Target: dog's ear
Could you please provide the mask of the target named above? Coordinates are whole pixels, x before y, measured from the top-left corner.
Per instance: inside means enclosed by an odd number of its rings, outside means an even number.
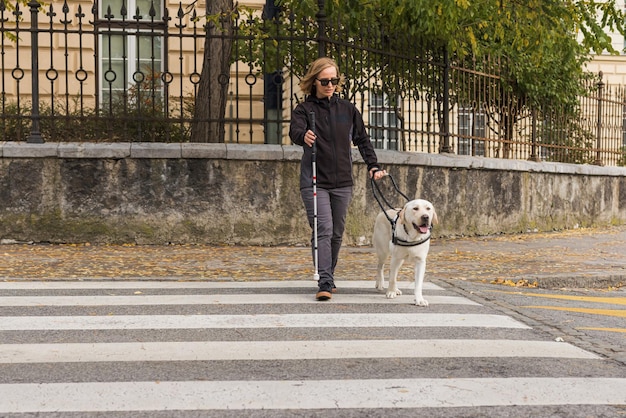
[[[439,222],[437,214],[435,210],[433,208],[433,212],[432,223],[433,225],[437,225]]]
[[[398,220],[402,223],[404,223],[405,211],[405,207],[403,207],[398,213]]]

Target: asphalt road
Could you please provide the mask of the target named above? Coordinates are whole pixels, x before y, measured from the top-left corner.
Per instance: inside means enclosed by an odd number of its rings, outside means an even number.
[[[409,282],[402,282],[405,294],[391,301],[373,289],[371,281],[339,281],[340,292],[328,303],[314,301],[315,284],[311,280],[236,282],[161,280],[111,280],[29,281],[0,281],[0,416],[5,417],[221,417],[225,416],[292,417],[296,416],[373,417],[431,416],[436,417],[621,417],[626,411],[626,365],[618,359],[602,355],[598,350],[608,344],[581,346],[580,341],[552,324],[526,314],[527,301],[514,306],[515,294],[500,293],[506,286],[470,282],[466,288],[434,279],[424,289],[431,306],[422,309],[413,305]]]
[[[410,416],[451,417],[624,417],[626,413],[625,295],[626,251],[626,226],[507,236],[433,239],[428,265],[425,294],[431,305],[427,308],[412,306],[410,292],[411,265],[400,271],[406,294],[391,302],[373,289],[374,257],[369,247],[345,247],[337,271],[338,292],[329,303],[316,302],[308,247],[118,246],[6,243],[0,247],[0,417],[262,417],[329,416],[333,417]]]
[[[571,288],[547,289],[503,286],[488,283],[448,281],[447,283],[463,294],[479,302],[493,307],[504,312],[537,329],[541,329],[547,332],[555,339],[566,341],[620,362],[626,366],[626,288],[601,289]]]

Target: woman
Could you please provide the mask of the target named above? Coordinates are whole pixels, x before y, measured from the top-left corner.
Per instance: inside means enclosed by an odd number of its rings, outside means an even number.
[[[334,60],[324,57],[313,62],[299,84],[307,99],[293,110],[290,128],[290,137],[293,143],[303,146],[304,151],[301,163],[300,188],[310,227],[314,227],[314,212],[312,166],[312,146],[316,144],[316,167],[318,259],[319,288],[315,299],[322,301],[331,299],[334,288],[334,273],[342,241],[347,210],[352,197],[353,186],[351,148],[352,144],[357,146],[366,164],[370,176],[377,180],[387,173],[379,167],[376,155],[360,113],[352,103],[338,97],[344,78]],[[315,126],[311,126],[312,114],[314,114]]]

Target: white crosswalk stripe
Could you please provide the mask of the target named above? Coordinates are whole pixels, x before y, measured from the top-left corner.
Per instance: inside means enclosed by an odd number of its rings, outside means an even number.
[[[281,341],[279,345],[275,341],[233,342],[166,342],[51,344],[8,344],[0,345],[0,363],[21,363],[135,361],[277,360],[371,358],[466,357],[535,357],[541,352],[541,357],[572,358],[599,358],[594,355],[570,345],[553,342],[536,341],[484,340],[394,340],[392,346],[387,340],[361,341],[342,340],[338,341]]]
[[[475,327],[498,328],[530,328],[527,326],[504,315],[476,314],[457,314],[451,313],[446,315],[425,313],[419,314],[370,314],[364,313],[354,314],[347,313],[343,314],[309,314],[205,315],[128,315],[102,316],[19,316],[5,317],[0,325],[0,330],[68,330],[91,329],[157,329],[262,328],[308,328],[319,327],[323,323],[325,328],[333,327]]]
[[[625,379],[571,378],[488,378],[479,379],[373,379],[366,382],[350,380],[331,381],[242,381],[190,382],[148,382],[33,384],[23,384],[18,388],[0,384],[0,399],[16,412],[30,412],[34,410],[45,412],[66,410],[86,412],[119,410],[124,411],[192,410],[311,409],[386,408],[402,408],[528,405],[549,405],[554,403],[599,405],[612,403],[626,395]],[[328,398],[317,395],[328,392]]]
[[[287,410],[291,416],[323,411],[325,415],[341,417],[350,409],[351,416],[391,416],[400,408],[416,409],[415,416],[421,408],[458,408],[527,406],[626,405],[626,379],[600,356],[567,343],[548,340],[545,335],[516,320],[430,283],[424,287],[430,308],[414,307],[408,283],[400,283],[406,294],[392,301],[373,289],[373,282],[344,282],[331,302],[321,303],[314,300],[315,283],[288,281],[246,282],[104,281],[0,282],[0,414],[75,413],[85,417],[92,413],[172,412],[201,411],[219,416],[220,411],[274,411],[270,417]],[[543,366],[533,371],[536,362]]]
[[[274,281],[270,280],[264,281],[243,282],[227,281],[216,282],[163,280],[159,281],[134,281],[130,280],[120,281],[102,281],[92,280],[90,281],[49,281],[43,282],[21,281],[14,281],[0,282],[0,290],[25,290],[60,289],[64,290],[73,289],[96,289],[100,290],[105,289],[215,289],[256,289],[279,288],[283,289],[294,288],[307,288],[316,289],[316,283],[312,281]],[[354,280],[341,282],[342,289],[374,289],[374,281]],[[424,290],[442,290],[441,287],[426,281],[423,285]],[[413,286],[409,281],[398,281],[399,288],[408,289]]]
[[[204,305],[211,304],[216,305],[233,304],[237,305],[246,304],[318,304],[309,294],[279,294],[266,298],[262,298],[257,294],[212,294],[210,295],[144,295],[122,296],[35,296],[7,297],[0,299],[0,307],[45,306],[114,306],[137,305]],[[354,295],[349,298],[345,298],[341,303],[352,304],[384,303],[393,304],[407,304],[412,302],[414,296],[404,295],[386,301],[378,295],[371,294],[369,295]],[[472,301],[458,296],[431,296],[428,301],[432,304],[477,305]]]

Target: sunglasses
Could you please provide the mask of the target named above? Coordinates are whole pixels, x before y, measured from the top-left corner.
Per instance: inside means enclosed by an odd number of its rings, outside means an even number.
[[[328,86],[329,82],[330,83],[334,86],[338,85],[340,80],[340,78],[332,78],[330,79],[317,79],[323,87],[324,86]]]

